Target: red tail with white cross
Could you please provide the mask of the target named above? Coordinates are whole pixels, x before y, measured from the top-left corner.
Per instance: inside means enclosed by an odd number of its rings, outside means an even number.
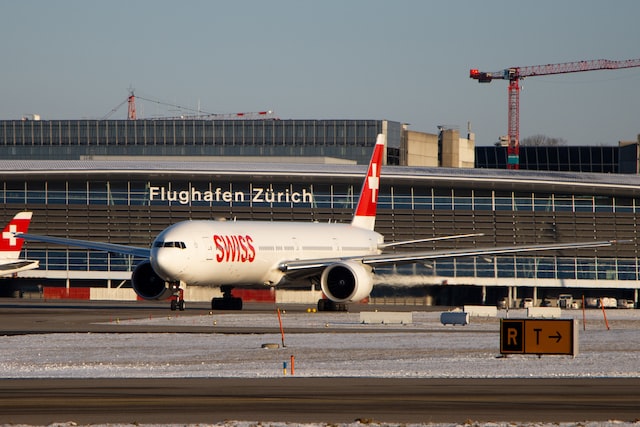
[[[5,259],[14,259],[18,258],[24,242],[24,240],[15,237],[15,233],[27,233],[32,216],[32,212],[20,212],[5,226],[0,237],[0,258]]]
[[[351,224],[356,227],[373,230],[375,225],[376,212],[380,182],[380,173],[384,158],[385,135],[379,134],[377,138],[374,150],[368,169],[367,174],[362,187],[354,217]]]

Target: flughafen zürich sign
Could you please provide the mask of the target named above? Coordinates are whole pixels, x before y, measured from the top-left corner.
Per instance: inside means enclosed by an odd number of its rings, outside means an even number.
[[[252,185],[249,191],[233,191],[219,187],[214,188],[203,191],[191,186],[187,189],[177,190],[163,186],[149,186],[149,202],[168,202],[186,205],[196,202],[229,203],[245,203],[260,204],[264,203],[268,204],[272,203],[309,204],[313,203],[313,193],[305,188],[298,191],[293,191],[289,189],[275,190],[269,187],[257,186]]]

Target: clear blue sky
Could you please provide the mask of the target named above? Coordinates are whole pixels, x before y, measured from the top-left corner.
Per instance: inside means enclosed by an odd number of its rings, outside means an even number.
[[[281,119],[386,119],[410,123],[410,129],[436,134],[438,125],[472,126],[478,146],[492,143],[507,132],[507,81],[480,84],[468,77],[470,67],[494,72],[510,67],[606,58],[614,60],[640,58],[640,0],[598,1],[425,1],[334,0],[246,1],[39,1],[4,1],[0,6],[0,49],[2,68],[0,84],[0,119],[19,119],[23,114],[38,113],[45,119],[101,118],[126,98],[131,85],[139,96],[218,113],[274,110]],[[522,81],[521,106],[521,138],[537,134],[566,139],[569,144],[615,144],[619,140],[635,140],[640,130],[640,68],[530,78]],[[137,107],[139,116],[170,114],[166,109],[140,100]],[[111,117],[125,118],[126,105]]]

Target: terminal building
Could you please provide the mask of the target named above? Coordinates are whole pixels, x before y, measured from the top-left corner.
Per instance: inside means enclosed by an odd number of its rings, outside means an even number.
[[[456,129],[443,129],[437,136],[411,131],[402,123],[382,120],[275,120],[271,121],[159,120],[111,121],[80,120],[76,121],[0,121],[1,216],[7,222],[18,210],[34,211],[30,233],[148,247],[159,232],[172,223],[187,219],[208,219],[286,221],[349,221],[378,132],[387,135],[386,164],[382,173],[376,230],[385,236],[386,242],[421,239],[453,234],[484,233],[474,238],[415,244],[402,250],[442,249],[618,239],[630,241],[604,248],[517,255],[444,259],[377,270],[377,283],[372,298],[394,295],[416,295],[433,305],[494,304],[507,296],[511,304],[528,297],[538,302],[564,294],[591,298],[610,297],[637,302],[640,285],[637,238],[640,209],[640,179],[638,175],[486,169],[473,168],[473,134],[461,139]],[[6,290],[41,286],[72,290],[76,288],[129,288],[130,273],[141,260],[123,256],[31,242],[23,248],[24,256],[40,261],[40,269],[21,272],[18,277],[4,279]]]
[[[625,142],[621,141],[618,146],[521,146],[519,156],[519,169],[524,170],[551,171],[636,174],[640,173],[638,142]],[[475,148],[475,168],[490,168],[507,169],[507,146],[495,145],[493,146],[483,146]]]

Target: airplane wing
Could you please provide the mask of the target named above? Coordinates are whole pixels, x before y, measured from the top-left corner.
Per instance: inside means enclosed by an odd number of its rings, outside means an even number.
[[[23,239],[27,241],[36,241],[40,242],[72,246],[82,248],[108,252],[136,256],[144,258],[149,258],[151,249],[117,244],[63,238],[48,236],[44,236],[20,233],[16,233],[15,237]]]
[[[391,254],[370,255],[346,258],[333,258],[310,260],[293,260],[280,263],[279,270],[295,275],[300,274],[304,271],[316,271],[338,262],[349,260],[355,260],[368,265],[374,266],[378,265],[410,263],[435,259],[467,257],[471,256],[494,255],[542,251],[604,247],[629,241],[613,240],[601,241],[547,244],[497,247],[485,248],[474,248],[416,252],[403,252]]]
[[[399,263],[408,263],[426,260],[448,258],[455,258],[471,256],[494,255],[529,252],[572,249],[578,249],[602,247],[610,246],[619,243],[623,241],[609,240],[605,241],[581,242],[544,244],[524,246],[513,246],[482,248],[475,248],[406,253],[386,254],[366,256],[361,258],[362,263],[370,265],[379,265]]]

